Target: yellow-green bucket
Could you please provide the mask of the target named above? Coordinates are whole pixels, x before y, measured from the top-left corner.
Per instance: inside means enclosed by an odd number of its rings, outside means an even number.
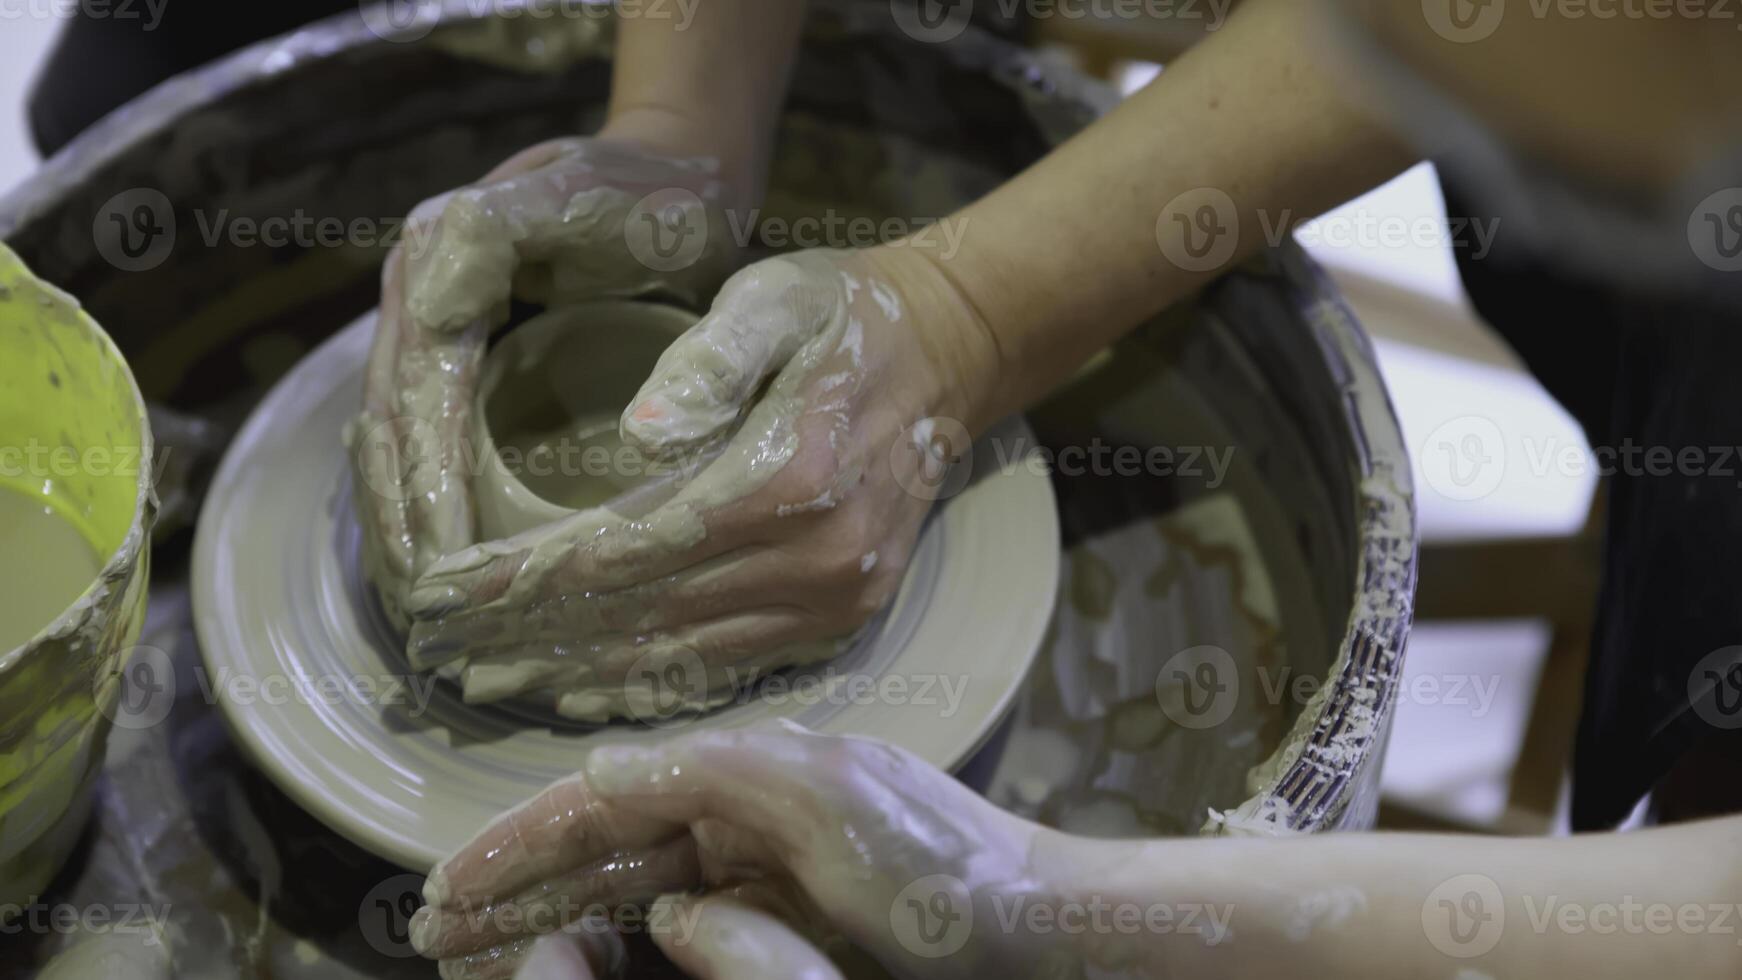
[[[33,276],[16,255],[0,244],[0,910],[18,907],[40,896],[76,844],[88,813],[90,789],[100,768],[120,689],[121,671],[143,624],[149,571],[148,540],[157,507],[152,487],[153,444],[142,397],[122,356],[106,333],[70,297]]]

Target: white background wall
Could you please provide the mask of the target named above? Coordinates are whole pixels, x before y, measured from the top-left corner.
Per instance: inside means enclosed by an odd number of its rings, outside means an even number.
[[[34,170],[37,160],[27,136],[24,122],[23,101],[59,23],[52,18],[22,16],[11,18],[0,17],[0,154],[0,189],[10,188]]]

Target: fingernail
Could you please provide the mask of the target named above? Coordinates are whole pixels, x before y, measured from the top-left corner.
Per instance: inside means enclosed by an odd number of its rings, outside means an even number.
[[[426,906],[441,907],[446,905],[451,893],[448,877],[443,868],[437,867],[427,876],[422,893]]]
[[[415,913],[409,922],[409,937],[412,947],[419,954],[427,957],[432,954],[440,932],[439,911],[432,905],[426,905]]]
[[[602,747],[592,751],[587,760],[586,770],[589,787],[606,794],[626,794],[646,789],[655,782],[664,764],[664,754],[656,749],[640,746],[623,745]]]

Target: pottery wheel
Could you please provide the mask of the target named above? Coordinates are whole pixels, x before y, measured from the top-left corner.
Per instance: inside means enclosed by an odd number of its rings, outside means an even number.
[[[365,316],[308,356],[269,394],[236,438],[214,480],[198,529],[192,572],[195,621],[211,694],[253,759],[299,804],[355,843],[405,867],[423,870],[456,849],[495,816],[576,770],[594,745],[663,738],[674,731],[736,726],[787,717],[819,731],[880,737],[948,770],[965,761],[1004,717],[1039,649],[1053,603],[1059,568],[1058,523],[1049,479],[1011,450],[1038,445],[1023,422],[1011,419],[995,432],[1002,453],[980,447],[967,489],[939,504],[917,544],[906,580],[893,606],[836,660],[779,674],[715,712],[651,725],[559,726],[497,707],[465,705],[452,682],[414,673],[360,577],[350,471],[339,431],[361,404],[363,372],[374,320]]]

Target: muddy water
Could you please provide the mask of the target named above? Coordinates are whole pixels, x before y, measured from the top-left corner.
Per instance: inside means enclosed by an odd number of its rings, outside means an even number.
[[[94,580],[101,569],[101,558],[78,530],[39,497],[0,486],[0,572],[0,655],[22,646],[65,611]]]

